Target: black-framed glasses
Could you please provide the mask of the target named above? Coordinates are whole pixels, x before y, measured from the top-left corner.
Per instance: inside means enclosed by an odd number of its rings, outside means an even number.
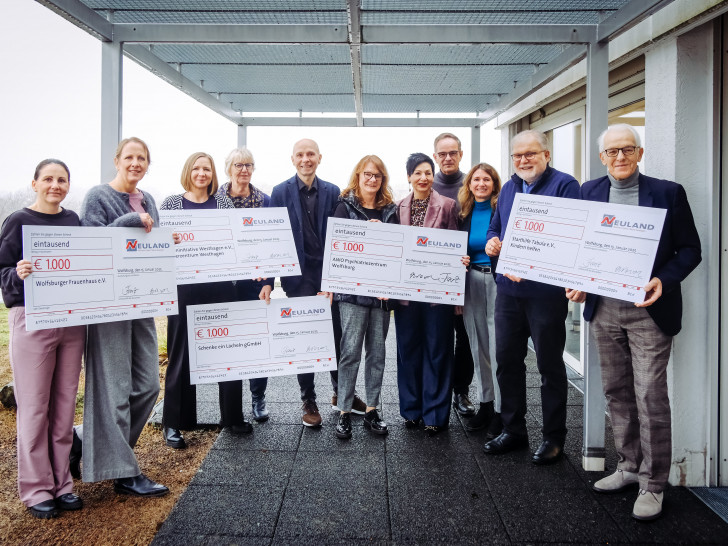
[[[620,151],[622,152],[625,157],[628,157],[634,155],[638,148],[637,146],[627,146],[620,148],[609,148],[602,151],[609,157],[617,157]]]
[[[383,175],[379,173],[366,172],[362,172],[362,174],[366,180],[373,178],[378,181],[380,181],[383,179]]]
[[[254,165],[253,163],[235,163],[234,166],[236,169],[241,170],[245,168],[249,171],[253,169]]]
[[[459,157],[459,156],[461,152],[460,150],[455,150],[457,151],[436,152],[438,153],[436,154],[440,160],[443,160],[448,157],[455,158]]]
[[[524,158],[529,161],[535,158],[538,154],[546,152],[542,150],[537,152],[530,151],[522,154],[520,153],[511,154],[512,159],[517,162]]]

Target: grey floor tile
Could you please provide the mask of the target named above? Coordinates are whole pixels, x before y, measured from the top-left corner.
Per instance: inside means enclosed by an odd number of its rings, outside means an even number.
[[[227,429],[222,429],[212,449],[257,450],[268,450],[295,451],[298,446],[303,428],[300,423],[289,425],[276,424],[270,421],[259,423],[252,420],[253,430],[252,434],[240,435],[231,434]]]
[[[242,486],[219,485],[215,486],[206,485],[202,486],[191,485],[185,492],[183,502],[178,502],[160,530],[160,535],[174,535],[182,537],[190,535],[227,535],[251,538],[255,537],[272,538],[283,498],[284,490],[267,487],[260,489],[252,489]]]
[[[406,453],[387,453],[387,472],[392,523],[392,538],[397,543],[414,541],[420,543],[443,541],[454,544],[470,540],[480,540],[484,537],[501,544],[507,541],[507,535],[498,515],[479,467],[471,455],[464,453],[451,453],[446,459],[437,454],[424,452],[417,456]]]
[[[581,487],[565,490],[542,489],[537,481],[528,491],[490,490],[493,500],[513,542],[543,542],[610,543],[614,541],[626,541],[628,538],[600,504],[595,500],[590,492]]]
[[[386,486],[386,474],[384,454],[362,453],[338,453],[322,457],[320,453],[307,453],[299,452],[286,494],[275,534],[275,540],[303,540],[303,536],[311,539],[347,542],[352,539],[386,540],[390,537]]]
[[[294,463],[295,453],[275,451],[217,450],[211,450],[193,480],[192,484],[198,486],[242,486],[247,489],[264,491],[270,488],[283,490],[287,485]]]

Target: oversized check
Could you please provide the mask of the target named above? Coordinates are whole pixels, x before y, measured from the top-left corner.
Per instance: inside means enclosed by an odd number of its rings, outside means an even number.
[[[614,204],[534,195],[516,194],[497,266],[497,273],[509,273],[527,279],[633,302],[640,302],[645,300],[644,286],[649,281],[666,213],[665,209]]]
[[[188,306],[188,338],[190,370],[190,382],[194,384],[335,370],[337,366],[330,305],[328,298],[321,296],[274,299],[268,304],[261,300]]]
[[[334,218],[329,218],[325,246],[321,288],[325,291],[426,302],[462,305],[464,301],[465,270],[460,258],[467,253],[467,233],[459,231],[398,225]]]
[[[177,291],[175,279],[173,231],[157,227],[147,234],[142,228],[98,227],[54,227],[25,225],[23,229],[23,257],[32,263],[33,273],[24,280],[27,331],[177,314]]]
[[[160,226],[173,228],[181,236],[182,242],[176,246],[177,270],[177,284],[188,284],[227,280],[248,279],[300,275],[300,266],[291,229],[289,216],[286,208],[247,208],[241,209],[191,210],[160,210]]]

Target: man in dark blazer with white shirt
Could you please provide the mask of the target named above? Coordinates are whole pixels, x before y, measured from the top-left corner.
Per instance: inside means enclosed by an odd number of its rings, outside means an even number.
[[[628,124],[610,126],[599,138],[600,158],[609,171],[607,176],[587,182],[581,188],[581,198],[587,200],[666,209],[666,215],[650,280],[645,287],[645,300],[637,304],[567,289],[567,298],[577,302],[585,301],[584,318],[591,323],[600,358],[603,385],[613,429],[618,458],[617,471],[593,484],[594,490],[601,493],[617,492],[639,484],[639,492],[631,514],[636,520],[649,521],[661,516],[663,492],[667,485],[672,458],[671,419],[666,370],[672,346],[672,339],[681,329],[682,303],[680,284],[701,261],[701,245],[685,191],[680,184],[639,174],[638,164],[643,154],[639,134]]]
[[[294,145],[291,160],[297,172],[294,176],[274,187],[271,194],[270,207],[287,207],[302,275],[282,277],[280,282],[287,297],[313,296],[320,292],[322,267],[327,224],[327,220],[336,205],[340,192],[338,187],[317,177],[316,171],[322,157],[316,142],[310,139],[302,139]],[[316,395],[314,385],[314,373],[298,374],[303,404],[303,414],[302,421],[305,426],[318,427],[322,422],[316,402]],[[337,380],[336,370],[331,372],[333,388],[336,396]],[[334,316],[335,331],[338,325]]]

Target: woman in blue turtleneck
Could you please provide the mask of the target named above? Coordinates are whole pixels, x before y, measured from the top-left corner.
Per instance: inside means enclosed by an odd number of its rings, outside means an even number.
[[[501,186],[499,175],[493,167],[484,162],[474,166],[465,177],[458,194],[461,222],[460,229],[469,233],[468,246],[470,265],[466,278],[465,298],[463,311],[465,326],[468,336],[478,383],[480,405],[477,414],[465,422],[466,430],[479,430],[488,427],[487,438],[498,436],[502,428],[500,417],[500,395],[496,378],[495,326],[494,317],[496,290],[494,275],[496,258],[487,256],[485,252],[486,235]]]

